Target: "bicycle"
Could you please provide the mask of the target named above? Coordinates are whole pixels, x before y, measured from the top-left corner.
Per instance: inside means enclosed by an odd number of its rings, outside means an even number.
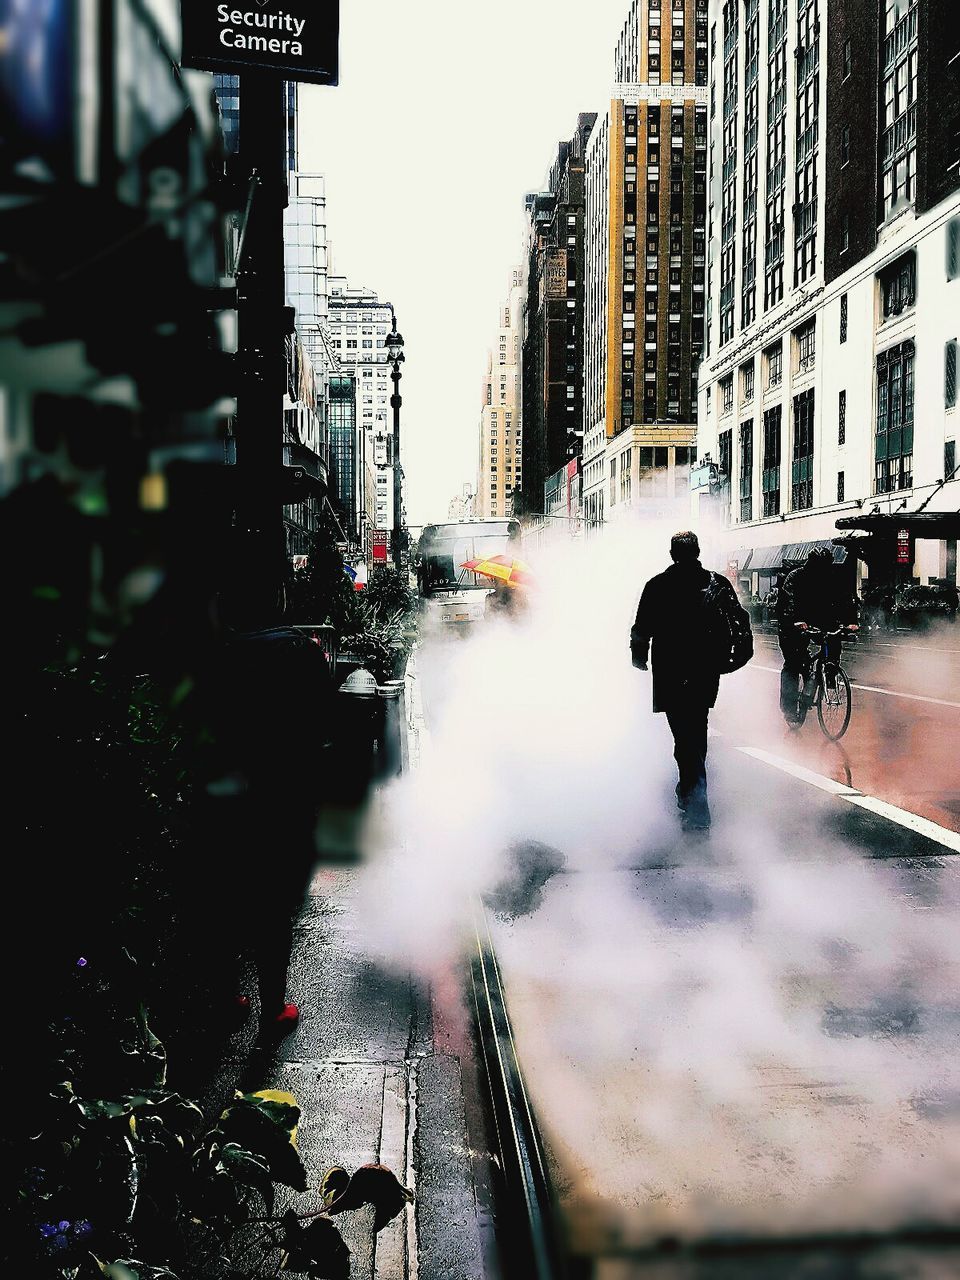
[[[800,674],[796,728],[802,726],[810,709],[815,705],[821,730],[830,741],[838,741],[845,733],[849,725],[852,709],[852,695],[850,681],[839,660],[839,653],[836,659],[828,651],[830,641],[854,634],[844,626],[830,631],[809,627],[804,632],[805,640],[818,646],[805,671]]]

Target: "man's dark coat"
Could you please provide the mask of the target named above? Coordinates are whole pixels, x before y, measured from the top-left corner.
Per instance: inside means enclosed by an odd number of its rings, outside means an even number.
[[[646,664],[652,639],[653,706],[654,712],[665,712],[695,703],[711,708],[715,703],[719,687],[719,671],[706,647],[707,613],[703,595],[712,575],[696,561],[685,564],[674,564],[648,582],[643,590],[631,635],[631,652],[634,665]],[[721,578],[722,590],[736,596],[729,581]]]

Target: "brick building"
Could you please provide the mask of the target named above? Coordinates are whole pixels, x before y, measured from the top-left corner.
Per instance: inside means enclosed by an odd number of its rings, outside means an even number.
[[[616,50],[616,81],[608,110],[594,128],[588,144],[586,166],[585,426],[583,462],[583,509],[591,525],[629,509],[663,510],[683,501],[695,446],[698,365],[703,347],[706,274],[706,223],[708,27],[707,0],[676,0],[670,5],[653,0],[633,0]]]
[[[580,114],[573,138],[560,144],[545,191],[527,195],[528,248],[522,348],[523,440],[523,492],[515,493],[515,512],[543,513],[546,479],[582,454],[583,426],[583,363],[585,156],[587,139],[596,120],[596,114]]]

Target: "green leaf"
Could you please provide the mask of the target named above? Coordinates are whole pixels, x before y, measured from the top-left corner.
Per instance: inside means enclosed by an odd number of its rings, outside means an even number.
[[[322,1217],[315,1218],[306,1228],[301,1228],[295,1219],[291,1222],[289,1216],[285,1218],[285,1245],[289,1252],[286,1269],[305,1272],[314,1280],[350,1280],[350,1252],[338,1230],[328,1218]]]
[[[223,1145],[230,1142],[262,1157],[269,1166],[273,1179],[296,1190],[306,1190],[306,1173],[292,1139],[301,1111],[296,1105],[251,1094],[238,1097],[224,1112],[220,1121],[219,1130],[208,1136]]]
[[[266,1202],[266,1216],[271,1216],[273,1208],[275,1192],[272,1172],[266,1160],[234,1143],[228,1143],[217,1151],[216,1173],[224,1173],[238,1181],[259,1191]]]

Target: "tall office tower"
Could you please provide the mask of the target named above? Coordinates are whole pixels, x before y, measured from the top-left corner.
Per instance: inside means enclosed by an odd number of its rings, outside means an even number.
[[[616,51],[616,81],[609,108],[593,129],[587,148],[586,187],[585,429],[583,467],[583,511],[591,525],[631,508],[660,511],[683,501],[696,439],[697,368],[703,347],[706,247],[707,95],[707,0],[633,0]]]
[[[956,578],[956,398],[960,260],[960,24],[948,0],[729,0],[712,12],[710,313],[707,358],[701,374],[700,447],[717,467],[712,487],[705,474],[701,503],[727,529],[728,552],[758,590],[817,541],[831,542],[839,527],[858,532],[870,575]]]
[[[329,366],[331,357],[329,338],[325,332],[328,320],[328,250],[326,238],[326,206],[325,183],[323,175],[292,172],[289,181],[289,202],[284,214],[284,250],[287,302],[296,310],[296,327],[318,375],[322,376]]]
[[[481,517],[512,515],[514,490],[523,484],[522,455],[521,336],[523,294],[523,269],[513,268],[509,296],[501,308],[497,351],[490,353],[483,388],[480,426],[478,486],[475,501],[475,513]]]
[[[221,112],[221,127],[224,138],[224,149],[229,157],[239,154],[240,140],[240,76],[235,74],[213,74],[214,92]],[[286,166],[289,173],[298,168],[298,136],[297,131],[298,87],[296,82],[288,81],[283,83],[286,108]]]
[[[328,312],[329,330],[334,351],[344,373],[356,380],[358,409],[358,427],[365,435],[365,451],[372,459],[375,483],[375,498],[371,530],[388,531],[393,527],[394,507],[393,467],[399,460],[393,458],[393,437],[389,403],[391,392],[389,368],[386,359],[386,338],[391,330],[394,311],[392,303],[381,301],[373,291],[350,287],[345,277],[329,277]]]
[[[526,196],[528,252],[522,363],[523,405],[523,484],[517,511],[544,512],[545,481],[576,459],[578,473],[583,437],[583,361],[585,160],[586,142],[597,115],[580,114],[573,138],[561,143],[544,191]]]

